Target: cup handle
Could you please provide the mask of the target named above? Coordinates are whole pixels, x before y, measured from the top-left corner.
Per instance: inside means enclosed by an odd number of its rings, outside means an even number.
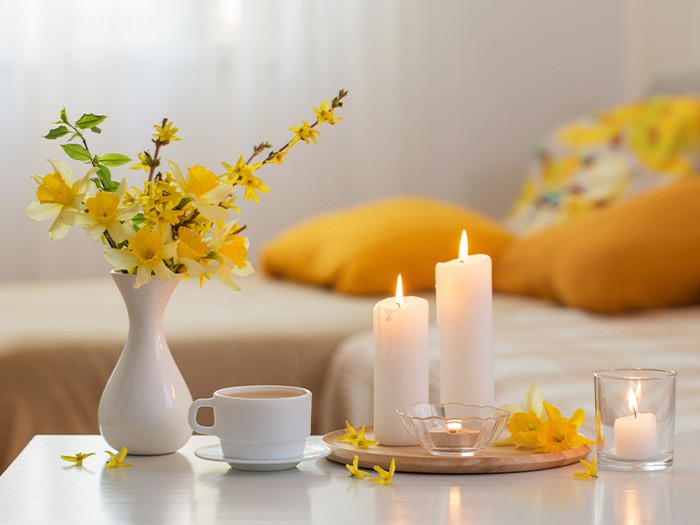
[[[215,430],[216,424],[209,426],[203,426],[196,422],[197,411],[201,407],[211,407],[213,410],[214,404],[214,398],[202,398],[194,401],[190,406],[188,412],[188,421],[191,428],[200,434],[211,435],[215,434]]]

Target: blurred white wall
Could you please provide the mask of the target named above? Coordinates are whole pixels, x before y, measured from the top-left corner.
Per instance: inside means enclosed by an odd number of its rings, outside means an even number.
[[[272,189],[258,204],[245,203],[242,210],[254,253],[261,243],[289,224],[324,211],[396,194],[424,194],[464,204],[497,218],[503,217],[526,171],[533,146],[555,123],[589,109],[613,104],[641,93],[658,72],[687,69],[700,59],[697,49],[688,60],[671,64],[664,58],[683,37],[675,34],[677,22],[688,35],[695,31],[690,21],[678,13],[662,24],[665,6],[649,0],[594,0],[567,2],[552,0],[438,0],[100,0],[0,0],[0,146],[2,154],[0,224],[0,281],[100,275],[109,269],[98,248],[78,229],[56,243],[45,234],[50,223],[33,223],[22,214],[36,187],[28,176],[48,172],[47,158],[65,158],[58,142],[42,140],[63,105],[74,119],[85,111],[110,115],[90,147],[99,153],[116,152],[132,155],[148,147],[153,124],[166,115],[180,128],[182,139],[163,152],[186,166],[199,163],[218,170],[221,161],[233,162],[262,139],[281,146],[290,135],[287,127],[312,118],[311,108],[343,87],[350,92],[340,125],[325,129],[316,146],[297,146],[281,167],[269,166],[259,173]],[[118,167],[113,174],[135,181],[141,173]],[[686,11],[698,11],[685,1]]]

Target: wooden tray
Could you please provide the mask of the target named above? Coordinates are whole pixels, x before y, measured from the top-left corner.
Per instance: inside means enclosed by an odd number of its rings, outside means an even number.
[[[376,464],[387,470],[393,457],[396,471],[407,472],[445,474],[471,474],[517,472],[539,470],[561,467],[575,463],[590,453],[592,446],[585,445],[566,451],[536,454],[526,449],[520,449],[510,446],[485,448],[475,456],[467,457],[435,456],[430,454],[421,446],[410,446],[394,447],[378,445],[367,449],[359,449],[344,442],[337,441],[337,438],[345,434],[345,428],[324,435],[322,439],[333,450],[327,459],[344,464],[351,464],[355,455],[359,457],[358,462],[360,467],[371,469]],[[367,426],[365,435],[369,439],[373,439],[373,426]]]

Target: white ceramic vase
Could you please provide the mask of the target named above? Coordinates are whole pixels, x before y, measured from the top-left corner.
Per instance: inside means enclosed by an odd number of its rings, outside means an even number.
[[[190,392],[172,356],[164,336],[163,325],[164,312],[170,297],[180,279],[166,280],[155,278],[138,289],[134,289],[135,276],[112,272],[112,276],[125,302],[129,320],[129,331],[125,346],[117,364],[110,377],[100,400],[98,417],[101,434],[111,447],[118,451],[125,446],[130,454],[149,455],[172,453],[182,447],[189,439],[192,433],[188,420],[188,410],[192,400]]]

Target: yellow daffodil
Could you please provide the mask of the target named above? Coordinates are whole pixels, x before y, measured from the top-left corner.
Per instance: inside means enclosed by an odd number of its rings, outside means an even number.
[[[317,123],[320,125],[327,121],[331,125],[333,125],[340,120],[342,120],[343,117],[334,118],[333,111],[328,101],[326,100],[321,102],[319,109],[314,108],[313,110],[317,117]]]
[[[369,482],[370,481],[377,484],[381,484],[390,485],[392,481],[395,470],[395,460],[396,459],[392,458],[389,471],[384,470],[382,467],[378,466],[373,467],[375,471],[380,475],[376,478],[369,478]]]
[[[359,469],[358,466],[359,459],[357,455],[354,455],[354,457],[352,465],[346,464],[346,468],[350,471],[350,477],[358,478],[363,479],[370,473]]]
[[[500,408],[508,411],[511,415],[523,412],[533,412],[537,418],[541,418],[545,412],[543,403],[544,399],[538,387],[532,384],[525,393],[525,410],[514,404],[506,404],[499,407]],[[500,446],[504,446],[517,445],[518,443],[510,436],[506,436],[506,437],[499,439],[495,442],[495,445]],[[524,430],[522,427],[518,430]]]
[[[105,451],[109,455],[111,459],[106,464],[106,468],[123,467],[130,467],[133,465],[124,461],[127,454],[127,448],[123,447],[120,452],[116,454],[110,451]]]
[[[207,269],[214,272],[219,280],[226,286],[234,290],[239,290],[240,288],[234,279],[233,275],[242,276],[248,275],[253,272],[252,266],[247,259],[249,242],[247,238],[235,233],[238,227],[235,221],[225,225],[216,232],[209,243],[210,252],[212,257],[218,264],[217,268]]]
[[[585,467],[585,471],[581,472],[576,472],[572,475],[580,479],[598,478],[597,469],[597,460],[595,456],[591,459],[591,463],[589,463],[583,459],[580,459],[580,463]]]
[[[232,185],[222,183],[215,173],[200,165],[196,165],[188,168],[188,176],[184,177],[178,165],[172,161],[168,161],[173,181],[184,195],[195,202],[200,214],[208,220],[215,223],[225,221],[230,215],[228,210],[220,206],[222,202],[226,201],[233,190]]]
[[[85,226],[86,233],[94,240],[99,240],[106,231],[117,244],[126,240],[128,236],[133,235],[133,229],[128,221],[138,213],[138,205],[133,205],[128,208],[122,207],[122,205],[127,188],[126,180],[123,180],[115,192],[99,191],[85,201],[87,214]]]
[[[306,121],[302,121],[302,125],[297,127],[290,127],[289,129],[295,133],[295,134],[291,142],[292,145],[296,143],[302,139],[307,145],[311,139],[316,144],[316,136],[320,134],[320,132],[312,128]]]
[[[583,410],[579,408],[568,419],[562,416],[558,408],[544,401],[544,406],[548,417],[548,421],[542,423],[539,428],[536,438],[538,445],[534,452],[541,452],[545,453],[571,449],[586,444],[593,444],[594,442],[577,432],[579,428],[585,420],[585,414]]]
[[[94,452],[86,453],[80,452],[72,456],[68,455],[60,455],[61,459],[75,464],[75,466],[82,466],[83,460],[95,454]]]
[[[508,426],[510,437],[497,441],[497,445],[512,445],[531,448],[537,453],[566,450],[593,442],[577,432],[578,428],[585,422],[585,412],[579,408],[572,414],[571,418],[564,418],[557,407],[545,401],[541,393],[537,387],[531,386],[526,393],[525,402],[527,411],[522,411],[517,405],[503,405],[502,408],[511,411],[511,416]]]
[[[511,433],[511,437],[517,447],[529,447],[533,448],[538,446],[538,438],[541,427],[543,423],[541,419],[533,411],[527,412],[519,412],[511,415],[508,427]]]
[[[157,133],[152,135],[153,138],[164,145],[165,145],[172,141],[178,141],[182,139],[174,135],[179,131],[179,128],[174,127],[174,126],[171,122],[167,122],[164,126],[154,125],[155,130],[156,128]]]
[[[172,259],[176,255],[177,243],[170,240],[164,232],[165,228],[157,227],[139,229],[134,236],[129,239],[127,247],[122,249],[109,248],[105,250],[104,255],[114,268],[128,271],[132,274],[134,269],[137,276],[134,288],[138,288],[150,281],[153,274],[162,279],[173,279],[177,275],[167,267],[165,261]]]
[[[177,254],[179,258],[188,258],[196,260],[206,256],[209,252],[209,248],[198,232],[186,227],[180,227],[178,230]]]
[[[62,162],[49,160],[55,171],[42,177],[36,175],[32,177],[38,185],[36,193],[37,200],[33,202],[25,209],[25,213],[29,218],[38,221],[56,217],[49,230],[49,234],[52,239],[58,240],[65,236],[72,225],[81,224],[82,215],[78,214],[78,210],[82,208],[82,201],[90,183],[90,177],[96,170],[92,169],[82,178],[73,183],[73,173],[69,166]]]

